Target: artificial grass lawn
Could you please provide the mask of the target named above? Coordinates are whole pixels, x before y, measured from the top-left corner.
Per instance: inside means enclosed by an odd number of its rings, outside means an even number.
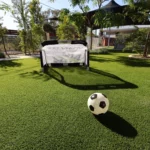
[[[33,149],[40,150],[48,150],[61,149],[69,150],[74,149],[89,150],[100,150],[104,149],[109,150],[118,149],[123,150],[132,149],[137,149],[146,150],[150,149],[150,108],[150,92],[150,61],[134,60],[135,59],[129,60],[126,56],[129,54],[117,53],[112,53],[108,55],[90,55],[90,71],[87,71],[83,68],[70,68],[72,67],[55,68],[49,69],[48,74],[43,74],[41,71],[39,59],[30,59],[7,61],[0,61],[0,144],[0,150],[12,150],[16,149],[20,150],[24,149],[29,150]],[[101,92],[108,96],[110,103],[109,112],[104,115],[95,117],[87,108],[87,99],[93,92]]]

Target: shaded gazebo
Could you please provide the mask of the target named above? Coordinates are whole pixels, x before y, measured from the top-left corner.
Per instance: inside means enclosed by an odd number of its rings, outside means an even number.
[[[125,5],[121,6],[118,4],[113,0],[111,0],[108,4],[102,7],[101,10],[102,10],[107,13],[108,12],[117,13],[124,14],[126,9],[130,6],[129,5]],[[126,16],[122,19],[124,19],[123,24],[120,24],[120,26],[129,25],[147,24],[146,25],[150,24],[150,21],[148,19],[144,22],[133,21],[131,18],[131,16]],[[94,14],[98,12],[99,10],[100,9],[95,9],[97,10],[90,11],[86,13],[86,15],[91,24],[92,24],[92,28],[93,30],[101,28],[101,26],[98,26],[94,25],[94,20],[93,18]],[[88,23],[87,22],[87,26],[89,26],[90,27]],[[137,13],[136,10],[135,13]]]

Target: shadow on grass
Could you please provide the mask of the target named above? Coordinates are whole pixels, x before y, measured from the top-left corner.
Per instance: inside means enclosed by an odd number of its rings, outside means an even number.
[[[45,81],[47,81],[53,79],[57,80],[60,83],[64,85],[75,89],[84,90],[95,90],[114,89],[123,89],[134,88],[138,88],[138,86],[129,82],[126,81],[112,74],[99,70],[92,68],[88,71],[84,68],[82,67],[66,67],[54,68],[50,67],[46,73],[44,73],[41,71],[37,71],[35,70],[31,72],[25,72],[20,74],[20,76],[25,77],[27,77],[37,79],[41,79]]]
[[[18,60],[7,60],[3,61],[0,61],[0,67],[4,68],[11,67],[20,67],[22,64],[18,62],[16,61]]]
[[[130,58],[123,56],[119,56],[116,60],[116,61],[128,66],[139,67],[150,67],[150,60],[140,59]]]
[[[92,61],[103,62],[117,62],[128,66],[137,67],[150,67],[150,60],[140,59],[130,58],[127,56],[119,56],[115,59],[111,58],[107,58],[106,56],[106,58],[102,57],[101,58],[99,54],[99,56],[97,55],[92,55],[94,56],[90,56],[90,60]]]
[[[96,54],[98,55],[93,54],[95,55],[90,55],[90,59],[89,57],[90,61],[91,61],[104,62],[102,63],[107,62],[114,62],[115,60],[116,59],[109,58],[105,57],[107,58],[101,57],[100,58],[101,54]],[[106,54],[109,55],[111,54]]]
[[[69,67],[63,67],[61,68],[49,68],[48,72],[45,74],[51,78],[52,78],[65,85],[72,88],[82,90],[92,90],[115,89],[122,89],[133,88],[137,88],[137,85],[133,84],[122,79],[112,74],[99,70],[91,68],[90,69],[89,71],[85,70],[85,68],[79,67],[78,68],[76,67],[73,68]]]
[[[95,118],[106,127],[113,131],[113,132],[117,132],[116,133],[129,138],[133,138],[137,136],[138,133],[136,129],[128,122],[121,117],[116,114],[112,112],[108,111],[106,114],[98,115],[94,115]]]
[[[20,74],[20,76],[24,78],[24,77],[28,77],[31,78],[31,77],[37,80],[38,78],[38,80],[41,79],[45,81],[47,81],[53,78],[51,77],[46,74],[45,74],[41,71],[33,70],[35,71],[29,72],[25,72]]]

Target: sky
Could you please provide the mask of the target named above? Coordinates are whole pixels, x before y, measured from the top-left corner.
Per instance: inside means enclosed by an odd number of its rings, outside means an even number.
[[[79,11],[80,9],[77,7],[74,8],[70,5],[69,0],[55,0],[55,2],[53,3],[48,0],[40,0],[42,8],[42,10],[45,10],[49,8],[55,9],[59,9],[66,8],[70,10],[71,11],[75,11],[75,10]],[[3,23],[3,27],[6,27],[8,29],[17,30],[18,28],[18,24],[14,22],[14,18],[12,17],[11,13],[8,13],[7,11],[6,15],[3,11],[0,10],[0,17],[4,17],[2,18],[4,19],[0,20],[0,23]],[[3,2],[4,2],[10,5],[10,6],[12,5],[11,0],[0,0],[0,5],[2,1]],[[120,5],[124,5],[126,4],[122,1],[124,0],[116,0],[114,1]],[[92,11],[93,10],[98,8],[95,5],[94,7],[92,3],[89,4],[89,5]],[[104,5],[108,3],[110,1],[106,2],[105,1]]]

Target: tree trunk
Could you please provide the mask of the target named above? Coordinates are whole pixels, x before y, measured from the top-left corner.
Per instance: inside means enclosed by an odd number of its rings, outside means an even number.
[[[143,57],[147,57],[148,55],[148,48],[150,37],[150,30],[147,35],[147,37],[144,50],[143,55]]]
[[[6,55],[10,58],[9,54],[7,52],[5,45],[4,37],[2,35],[2,41],[5,53],[6,53]]]
[[[90,32],[90,48],[92,51],[93,39],[92,41],[93,36],[92,31],[92,27],[89,29],[91,29]]]
[[[25,55],[27,55],[27,47],[26,49],[27,45],[26,47],[27,41],[26,37],[27,39],[26,35],[26,31],[24,31],[23,35],[24,33],[23,38],[24,45],[23,43],[23,45],[24,49],[23,47]]]
[[[25,52],[25,56],[27,53],[27,34],[25,32],[25,40],[24,38],[25,42],[24,40],[25,44],[24,46]]]

